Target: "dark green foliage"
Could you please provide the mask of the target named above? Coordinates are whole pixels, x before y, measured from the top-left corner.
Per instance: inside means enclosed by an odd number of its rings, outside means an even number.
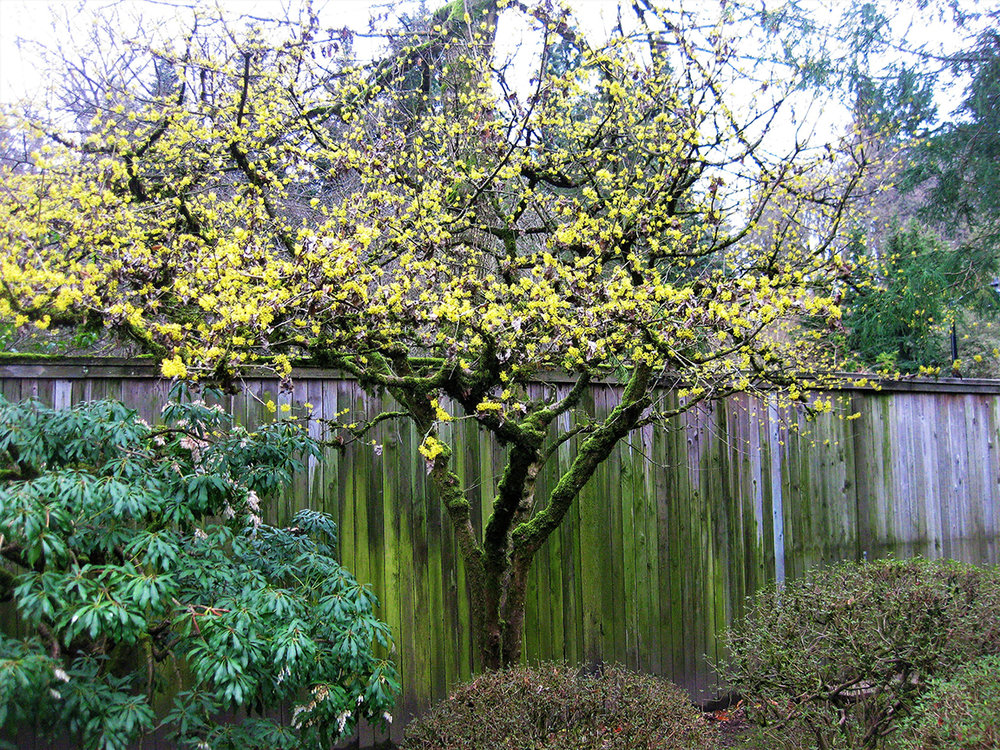
[[[1000,32],[990,27],[978,36],[971,48],[954,57],[952,63],[957,72],[970,77],[966,95],[954,121],[941,127],[913,150],[914,163],[905,176],[903,188],[927,185],[930,191],[922,212],[927,218],[950,227],[968,230],[971,235],[965,247],[984,274],[996,273],[1000,242],[1000,155]],[[1000,18],[1000,12],[994,11],[991,19],[994,25]]]
[[[449,698],[408,726],[403,746],[406,750],[637,750],[692,750],[710,746],[702,717],[683,691],[662,679],[633,672],[619,666],[607,666],[590,675],[564,664],[545,663],[535,666],[488,672],[458,687]]]
[[[948,318],[958,312],[948,308],[958,276],[954,255],[916,227],[893,232],[879,256],[868,254],[859,241],[857,267],[844,300],[844,322],[848,331],[847,346],[866,366],[877,365],[897,368],[903,372],[916,372],[921,367],[942,367],[950,364],[947,342]]]
[[[12,575],[0,581],[5,599],[12,598],[31,636],[19,640],[0,634],[0,725],[68,736],[82,748],[123,748],[159,725],[179,747],[288,748],[327,747],[363,717],[376,721],[391,708],[398,681],[392,665],[374,655],[375,644],[390,648],[389,629],[373,616],[374,598],[335,558],[336,528],[328,516],[307,510],[297,513],[289,529],[263,523],[263,503],[302,469],[301,456],[318,452],[304,430],[292,421],[278,421],[248,433],[220,408],[190,398],[183,389],[163,410],[166,426],[152,427],[118,402],[96,402],[57,412],[34,401],[12,404],[0,398],[0,465],[7,464],[0,486],[0,549]],[[275,720],[277,708],[291,705],[289,722]],[[237,721],[222,723],[224,711]]]
[[[726,637],[731,656],[726,674],[734,689],[744,696],[750,717],[773,728],[776,737],[810,735],[819,748],[878,747],[898,729],[898,719],[906,716],[934,678],[951,676],[964,663],[983,655],[1000,653],[1000,568],[982,568],[956,562],[919,560],[846,563],[816,572],[783,588],[768,588],[752,598],[745,618]]]
[[[906,750],[927,750],[942,748],[953,750],[990,750],[1000,747],[1000,656],[989,656],[973,662],[961,668],[949,679],[935,680],[914,711],[915,716],[904,729],[904,740],[901,746]]]

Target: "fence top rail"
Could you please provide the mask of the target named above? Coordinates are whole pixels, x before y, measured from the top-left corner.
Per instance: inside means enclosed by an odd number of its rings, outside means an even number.
[[[159,362],[150,358],[115,358],[105,357],[29,355],[0,353],[0,378],[43,379],[161,379]],[[844,381],[835,391],[948,393],[957,394],[1000,394],[1000,380],[965,378],[888,378],[860,373],[836,373]],[[341,370],[319,367],[300,366],[293,368],[292,380],[354,380],[353,376]],[[251,380],[279,380],[271,371],[261,370],[256,373],[250,371],[246,377]],[[545,382],[573,382],[571,377],[558,373],[553,373],[539,379]],[[595,385],[612,385],[616,382],[596,380]]]

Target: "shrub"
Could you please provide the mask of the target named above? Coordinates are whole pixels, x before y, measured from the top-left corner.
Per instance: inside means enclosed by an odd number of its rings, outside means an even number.
[[[287,748],[325,746],[351,730],[360,715],[375,720],[391,707],[397,680],[393,667],[372,652],[377,641],[389,647],[388,628],[373,617],[374,598],[335,559],[336,527],[326,515],[301,511],[288,529],[265,525],[261,505],[302,466],[298,456],[317,450],[303,430],[287,420],[247,432],[220,409],[189,398],[183,390],[164,410],[165,426],[152,427],[118,402],[96,402],[57,412],[34,402],[0,404],[0,553],[11,570],[0,578],[0,599],[12,599],[32,636],[19,639],[0,634],[0,726],[56,736],[67,734],[80,748],[122,749],[159,725],[178,747]],[[293,703],[289,722],[276,720],[273,708]],[[160,717],[153,709],[158,696],[161,704],[172,696],[173,708]],[[226,722],[217,718],[226,714],[241,720]]]
[[[936,679],[919,702],[904,731],[903,750],[930,750],[934,748],[948,748],[952,750],[990,750],[1000,747],[1000,657],[990,656],[975,661],[957,670],[950,679]]]
[[[752,719],[779,726],[792,736],[810,733],[819,747],[877,747],[898,727],[898,718],[905,716],[932,678],[950,675],[963,663],[983,655],[1000,652],[1000,570],[947,561],[916,560],[845,563],[813,573],[782,588],[771,587],[754,596],[741,623],[728,633],[729,662],[726,675],[733,688],[745,696]]]
[[[668,750],[707,747],[707,735],[702,717],[685,693],[664,679],[635,673],[618,666],[607,666],[589,675],[564,664],[547,664],[488,672],[458,687],[450,697],[407,727],[403,748],[407,750],[585,750],[600,748],[607,750]]]

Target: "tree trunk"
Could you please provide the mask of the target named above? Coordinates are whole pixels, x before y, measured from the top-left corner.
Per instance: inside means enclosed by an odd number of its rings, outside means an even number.
[[[497,669],[505,666],[503,658],[503,645],[504,637],[503,602],[506,586],[507,565],[505,560],[498,558],[495,552],[492,558],[488,552],[485,559],[485,573],[483,580],[485,587],[482,598],[483,604],[482,621],[478,638],[484,668]]]
[[[534,555],[561,522],[569,506],[621,439],[637,425],[649,402],[650,368],[639,365],[633,372],[622,399],[603,424],[592,432],[550,494],[543,510],[531,518],[536,479],[542,464],[540,453],[545,431],[521,433],[522,443],[512,446],[482,544],[474,543],[468,505],[458,484],[458,478],[447,469],[451,450],[444,450],[436,459],[431,475],[441,492],[458,537],[463,558],[468,569],[472,612],[480,615],[473,623],[473,632],[485,669],[499,669],[518,663],[521,657],[527,581]]]
[[[521,657],[527,580],[531,561],[511,563],[509,559],[482,577],[488,583],[480,598],[473,592],[473,605],[477,599],[483,602],[480,621],[475,633],[484,669],[501,669],[518,663]]]
[[[530,559],[522,564],[515,562],[511,567],[511,571],[504,610],[505,618],[502,647],[502,656],[503,666],[513,665],[520,661],[523,638],[523,630],[525,611],[525,599],[528,574],[530,570]]]

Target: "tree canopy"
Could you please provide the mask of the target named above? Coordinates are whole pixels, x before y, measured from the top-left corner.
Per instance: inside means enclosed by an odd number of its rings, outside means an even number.
[[[173,85],[164,95],[122,97],[101,106],[79,138],[35,123],[51,144],[33,156],[32,169],[6,174],[0,200],[0,316],[16,324],[106,326],[161,357],[165,377],[231,380],[243,366],[268,366],[286,378],[298,358],[343,368],[369,389],[389,392],[400,407],[377,419],[412,419],[424,437],[420,448],[463,550],[484,663],[497,666],[519,658],[525,580],[531,560],[614,445],[639,426],[670,415],[653,406],[656,387],[678,387],[681,410],[733,392],[780,386],[787,397],[801,401],[836,368],[821,331],[841,325],[832,283],[850,270],[837,250],[870,151],[857,132],[820,145],[774,134],[801,80],[754,79],[733,36],[746,29],[725,2],[716,17],[637,4],[634,24],[594,47],[576,29],[568,12],[550,4],[472,0],[451,3],[370,66],[332,65],[326,50],[339,39],[315,23],[217,35],[209,45],[194,31],[178,44],[149,49]],[[471,524],[468,502],[437,428],[456,417],[473,420],[507,451],[491,514],[482,536]],[[619,402],[607,417],[581,419],[573,430],[560,432],[558,416],[577,409],[587,385],[599,377],[620,381]],[[498,27],[515,16],[535,42],[532,54],[507,63],[498,54]],[[561,444],[575,447],[572,461],[548,497],[535,497],[535,477]],[[525,388],[554,373],[570,380],[532,401]]]
[[[954,282],[954,254],[941,248],[939,243],[921,232],[916,225],[905,230],[897,228],[890,236],[878,258],[863,249],[858,251],[857,264],[845,301],[845,324],[848,329],[847,345],[865,361],[905,372],[922,372],[948,362],[940,332],[946,329],[950,311],[946,309],[947,290]]]

